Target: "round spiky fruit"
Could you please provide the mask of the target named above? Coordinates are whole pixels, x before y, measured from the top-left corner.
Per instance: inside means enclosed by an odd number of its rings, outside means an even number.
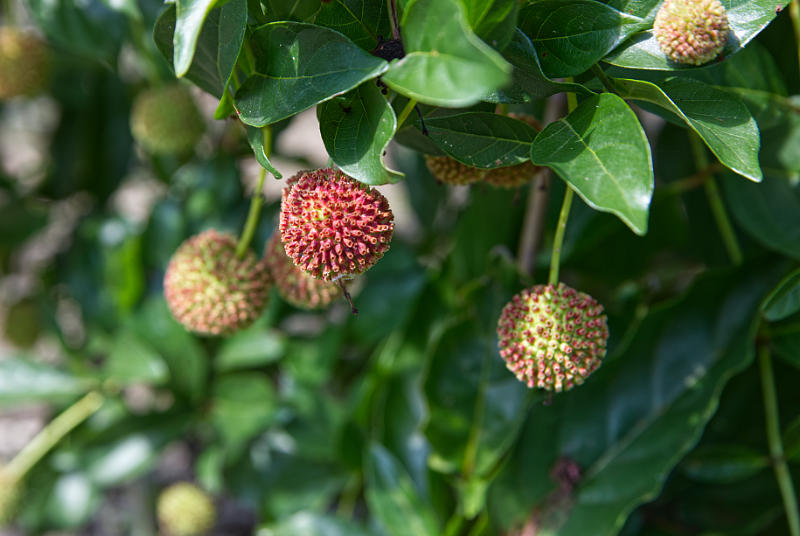
[[[215,335],[227,335],[247,327],[261,314],[267,302],[270,282],[266,265],[258,260],[253,252],[248,249],[240,259],[236,254],[236,241],[233,236],[208,230],[184,241],[171,258],[164,279],[164,290],[167,303],[173,316],[189,330],[200,334]]]
[[[559,392],[581,384],[600,365],[605,354],[608,335],[607,320],[601,305],[590,296],[560,283],[556,285],[537,285],[519,293],[505,306],[499,319],[497,331],[501,356],[505,359],[507,366],[518,378],[529,386]]]
[[[133,104],[131,114],[131,130],[134,138],[149,152],[163,154],[181,154],[190,152],[202,135],[205,127],[202,117],[189,90],[186,86],[177,83],[148,89],[138,95]]]
[[[10,27],[0,27],[0,99],[18,96],[35,94],[43,89],[48,79],[50,60],[48,48],[44,42],[35,35]]]
[[[280,234],[286,253],[298,267],[317,279],[332,281],[360,274],[375,264],[389,248],[394,226],[393,214],[385,197],[379,192],[347,176],[337,169],[327,168],[311,171],[301,172],[290,179],[283,191],[280,218]]]
[[[268,242],[265,251],[265,261],[268,267],[276,289],[282,298],[296,307],[303,309],[320,309],[325,308],[335,299],[341,295],[341,289],[336,283],[317,279],[311,276],[295,265],[286,253],[279,233],[274,233]]]
[[[726,10],[718,0],[665,0],[657,13],[654,24],[654,34],[662,50],[668,58],[674,62],[684,64],[701,65],[714,59],[723,49],[728,39],[729,27]]]
[[[167,536],[198,536],[206,533],[213,528],[216,518],[216,510],[212,498],[204,491],[194,484],[187,482],[179,482],[172,485],[162,491],[157,501],[157,517],[162,530]]]
[[[512,189],[520,187],[530,183],[533,177],[541,171],[542,167],[533,165],[529,160],[521,164],[487,170],[482,180],[491,185],[496,187]],[[522,121],[538,131],[542,129],[535,117],[525,114],[508,113],[509,117]]]
[[[19,496],[20,481],[16,474],[9,472],[5,467],[0,467],[0,528],[4,527],[12,521],[17,507]]]
[[[441,182],[454,185],[467,185],[481,180],[485,175],[488,170],[468,166],[448,156],[435,156],[427,155],[425,156],[427,166],[434,178]]]

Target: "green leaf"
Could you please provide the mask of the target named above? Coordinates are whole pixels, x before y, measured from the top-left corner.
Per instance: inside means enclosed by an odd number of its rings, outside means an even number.
[[[479,101],[492,91],[501,88],[510,81],[511,66],[496,52],[473,34],[466,22],[461,4],[456,0],[412,0],[405,8],[401,25],[406,56],[392,64],[381,80],[398,93],[423,103],[450,107],[469,106]]]
[[[426,118],[424,123],[430,138],[440,149],[455,159],[470,166],[482,168],[492,168],[517,164],[527,161],[530,157],[530,146],[537,134],[535,130],[522,121],[507,116],[483,112],[469,112],[456,114]]]
[[[787,318],[800,310],[800,269],[798,269],[788,275],[781,281],[767,298],[762,308],[766,319],[771,322],[779,321]]]
[[[75,529],[88,522],[102,502],[98,488],[82,473],[68,473],[58,477],[49,492],[44,510],[40,515],[43,515],[51,526],[61,529]]]
[[[727,91],[695,80],[684,78],[672,78],[660,83],[660,87],[652,83],[640,80],[620,79],[613,79],[612,83],[623,98],[645,101],[655,104],[676,115],[699,135],[723,165],[751,180],[759,181],[763,178],[758,159],[760,141],[759,130],[747,107],[734,95]]]
[[[279,22],[264,25],[253,34],[252,43],[256,60],[256,73],[248,78],[237,91],[235,101],[241,120],[247,124],[260,127],[283,119],[352,89],[364,82],[380,75],[389,67],[383,59],[372,56],[355,45],[343,35],[330,29],[309,24],[290,22]]]
[[[681,463],[680,468],[686,475],[696,481],[714,483],[727,483],[734,482],[748,478],[756,474],[769,465],[768,458],[762,453],[752,448],[741,445],[713,445],[701,447],[695,450]]]
[[[91,386],[91,381],[76,377],[52,366],[33,362],[21,357],[7,357],[0,360],[0,406],[7,405],[16,405],[37,402],[63,402],[85,393]]]
[[[189,64],[181,67],[185,68],[179,76],[184,76],[205,91],[219,98],[223,95],[235,66],[244,40],[247,17],[247,7],[246,0],[230,0],[220,7],[211,9],[203,23],[199,35],[195,37]],[[177,19],[175,6],[171,5],[164,10],[157,20],[154,29],[153,37],[162,55],[172,64],[173,58],[179,54],[173,43],[173,39],[178,37]],[[180,72],[176,63],[176,73]],[[181,54],[187,54],[185,49]]]
[[[286,20],[305,21],[313,17],[315,13],[319,10],[321,4],[320,0],[293,0],[289,2],[285,0],[266,0],[265,5],[268,16],[273,20]]]
[[[347,37],[358,46],[366,50],[372,50],[378,45],[379,37],[386,41],[392,36],[389,21],[389,16],[386,12],[387,3],[383,1],[369,0],[333,0],[322,4],[314,19],[313,23],[338,31]]]
[[[173,63],[177,77],[185,76],[190,67],[197,47],[197,43],[204,23],[216,0],[176,0],[176,23],[173,41],[174,48],[173,53]]]
[[[786,178],[766,176],[761,184],[738,180],[734,176],[725,175],[720,182],[728,205],[736,221],[756,240],[766,247],[796,259],[800,259],[800,227],[797,223],[800,212],[800,192],[797,187],[792,187]]]
[[[261,128],[248,125],[243,125],[245,126],[248,142],[252,149],[256,159],[262,167],[272,174],[277,179],[281,179],[282,175],[271,163],[265,149],[265,139],[266,133]]]
[[[221,372],[247,368],[257,367],[272,363],[280,359],[286,353],[286,339],[280,332],[267,329],[258,324],[226,339],[219,349],[214,365],[216,370]]]
[[[264,374],[250,372],[223,376],[215,383],[212,398],[211,419],[218,431],[234,451],[243,447],[246,442],[265,429],[273,422],[276,410],[275,394],[269,378]]]
[[[516,29],[516,22],[518,10],[518,2],[514,0],[459,0],[465,9],[466,18],[469,25],[477,36],[497,50],[503,50],[510,41]]]
[[[295,514],[288,518],[281,521],[273,526],[262,528],[257,531],[256,536],[296,536],[301,534],[305,536],[366,536],[372,534],[350,519],[339,518],[333,515],[303,511]]]
[[[654,186],[650,147],[646,137],[634,113],[620,97],[607,93],[585,99],[569,116],[547,126],[536,138],[531,148],[531,159],[534,164],[549,166],[568,182],[591,207],[617,216],[636,233],[642,235],[647,232],[648,212]]]
[[[554,81],[544,74],[539,57],[529,38],[518,28],[513,31],[511,41],[502,51],[502,55],[513,67],[511,85],[492,94],[487,100],[496,100],[500,102],[524,102],[530,99],[544,98],[562,92],[571,92],[590,95],[591,91],[579,84]]]
[[[605,4],[591,0],[575,0],[568,2],[557,0],[541,0],[528,5],[519,12],[519,27],[530,39],[539,54],[544,73],[552,77],[574,76],[584,72],[633,33],[649,27],[649,23],[643,19],[619,11]]]
[[[782,433],[782,441],[784,448],[785,455],[788,460],[795,461],[800,460],[800,415],[798,415],[786,426]]]
[[[317,113],[321,135],[327,151],[333,161],[342,171],[365,184],[378,185],[398,182],[405,176],[401,173],[388,169],[383,162],[383,155],[395,132],[397,121],[392,108],[374,82],[366,82],[344,96],[327,101],[318,106]]]
[[[105,372],[107,376],[122,385],[141,382],[159,384],[165,381],[169,375],[168,369],[163,359],[145,340],[139,337],[132,331],[128,329],[122,329],[116,335],[105,365]]]
[[[571,510],[550,513],[567,518],[562,528],[548,527],[560,536],[617,535],[630,512],[640,504],[655,498],[673,467],[699,439],[706,424],[716,410],[720,395],[728,379],[752,363],[761,299],[775,283],[782,269],[759,266],[707,275],[699,279],[683,298],[648,312],[628,344],[607,357],[605,362],[583,386],[554,398],[552,406],[534,406],[524,436],[532,441],[522,442],[498,482],[492,502],[516,501],[513,495],[530,482],[546,477],[553,468],[568,463],[581,473],[570,499]],[[538,483],[539,495],[533,498],[541,508],[549,509],[557,497],[547,498]],[[521,503],[519,515],[526,516],[535,505]]]
[[[785,0],[731,0],[725,3],[730,31],[728,41],[721,54],[721,58],[727,58],[741,50],[768,24],[774,19],[778,11],[789,3]],[[663,70],[694,69],[694,66],[687,66],[669,61],[661,50],[652,30],[648,30],[632,37],[604,59],[608,63],[622,67],[638,69]],[[651,8],[651,1],[643,5],[648,11],[648,19],[651,23],[655,15]]]
[[[370,446],[366,457],[364,471],[366,483],[365,493],[368,507],[387,534],[411,534],[422,536],[428,535],[435,536],[440,534],[435,514],[431,507],[423,502],[417,493],[407,472],[390,452],[381,445],[374,443]]]
[[[90,460],[87,469],[87,475],[94,484],[103,487],[118,486],[146,473],[154,466],[158,459],[159,449],[167,442],[150,434],[140,433],[133,433],[100,448],[86,451],[86,455]]]

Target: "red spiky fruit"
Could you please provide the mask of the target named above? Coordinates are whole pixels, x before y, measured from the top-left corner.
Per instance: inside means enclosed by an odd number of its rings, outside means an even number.
[[[505,359],[507,366],[518,378],[529,386],[559,392],[581,384],[595,370],[599,367],[605,355],[608,336],[607,319],[602,306],[590,296],[559,282],[559,285],[538,285],[520,292],[504,307],[499,320],[497,330],[501,358]]]
[[[434,178],[443,183],[454,185],[467,185],[481,180],[486,174],[487,170],[479,168],[468,166],[448,156],[436,156],[426,155],[426,164]]]
[[[265,248],[265,261],[270,271],[275,287],[282,298],[296,307],[303,309],[321,309],[327,307],[335,299],[341,295],[341,289],[336,283],[317,279],[311,276],[295,265],[286,253],[279,233],[273,233]]]
[[[376,263],[388,249],[394,229],[393,214],[385,197],[379,192],[349,177],[337,169],[327,168],[311,171],[304,171],[291,178],[283,190],[279,230],[286,253],[298,267],[317,279],[328,281],[351,277],[364,272]]]
[[[270,281],[266,265],[257,259],[254,253],[248,249],[240,259],[236,254],[236,240],[232,235],[219,233],[213,230],[208,230],[185,240],[173,255],[167,268],[164,280],[164,290],[167,303],[173,316],[190,331],[208,335],[227,335],[247,327],[261,314],[267,303]]]
[[[654,34],[664,54],[675,63],[701,65],[714,59],[723,49],[727,41],[729,33],[729,26],[725,7],[717,0],[665,0],[657,13],[654,23]]]

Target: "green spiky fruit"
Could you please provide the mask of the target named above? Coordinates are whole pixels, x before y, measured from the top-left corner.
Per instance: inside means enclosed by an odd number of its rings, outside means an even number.
[[[0,27],[0,99],[4,99],[17,96],[31,95],[43,90],[48,80],[50,61],[49,50],[46,44],[36,36],[30,33],[21,31],[12,27]]]
[[[599,367],[605,355],[608,336],[607,320],[601,305],[590,296],[560,283],[556,285],[536,285],[517,294],[504,308],[498,322],[497,332],[501,357],[505,359],[507,366],[518,378],[529,386],[559,392],[581,384],[595,370]]]
[[[0,467],[0,528],[4,527],[12,521],[15,514],[18,503],[20,491],[20,479],[14,474],[10,473],[7,469]]]
[[[716,58],[725,46],[729,33],[729,26],[725,7],[717,0],[665,0],[657,13],[654,24],[654,34],[664,54],[672,61],[681,64],[702,65]]]
[[[205,125],[189,89],[180,83],[151,88],[139,94],[133,104],[131,115],[131,129],[133,136],[146,150],[152,153],[181,155],[191,151],[203,133]]]
[[[233,236],[208,230],[186,240],[173,255],[166,270],[164,281],[164,290],[166,301],[173,316],[190,331],[208,335],[228,335],[247,327],[260,316],[267,303],[270,281],[266,265],[257,259],[254,253],[248,249],[240,259],[236,254],[236,241]]]
[[[295,265],[286,253],[278,231],[271,237],[265,248],[265,261],[270,271],[275,287],[282,298],[296,307],[309,310],[326,308],[331,302],[342,294],[340,287],[334,282],[324,281],[311,276]]]
[[[495,187],[511,189],[521,187],[529,183],[544,168],[534,165],[529,161],[520,164],[487,170],[482,180],[487,183]],[[541,130],[541,126],[534,117],[526,114],[521,114],[509,113],[508,116],[526,123],[537,131]]]
[[[463,164],[448,156],[435,156],[427,155],[425,157],[427,166],[434,178],[443,183],[455,185],[467,185],[481,180],[485,175],[488,170],[473,167]]]
[[[161,492],[157,502],[157,517],[162,531],[168,536],[198,536],[206,533],[212,529],[216,520],[216,510],[212,498],[204,491],[194,484],[187,482],[180,482],[170,486]]]

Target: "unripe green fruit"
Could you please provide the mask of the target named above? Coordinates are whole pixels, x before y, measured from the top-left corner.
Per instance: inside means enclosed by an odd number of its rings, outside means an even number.
[[[162,491],[157,502],[157,516],[161,529],[165,536],[196,536],[204,534],[212,529],[216,520],[216,509],[210,496],[196,485],[186,482],[181,482],[172,485]]]
[[[272,235],[265,249],[265,261],[270,271],[275,287],[282,298],[296,307],[303,309],[321,309],[327,307],[335,299],[341,295],[341,289],[336,283],[322,280],[313,277],[295,265],[292,260],[286,253],[278,231]]]
[[[205,125],[189,89],[180,83],[164,86],[151,88],[139,94],[133,104],[131,115],[131,130],[134,138],[143,148],[152,153],[167,154],[183,154],[191,151],[204,132]]]
[[[665,0],[656,16],[654,24],[654,34],[662,50],[668,58],[676,63],[698,65],[706,63],[717,57],[724,47],[728,39],[729,27],[726,10],[718,0]]]
[[[425,156],[427,166],[434,178],[443,183],[455,185],[467,185],[481,180],[486,174],[487,170],[473,167],[463,164],[448,156]]]
[[[518,378],[529,386],[559,392],[581,384],[595,370],[599,367],[605,355],[608,336],[607,320],[602,307],[590,296],[560,283],[556,285],[537,285],[514,296],[504,308],[498,322],[497,332],[501,357],[505,358],[507,366]]]
[[[0,27],[0,99],[34,94],[44,89],[49,76],[50,57],[47,45],[40,39],[34,35],[11,27]]]
[[[189,330],[200,334],[215,335],[228,335],[247,327],[261,314],[267,303],[270,281],[266,265],[257,259],[252,250],[247,250],[240,259],[236,254],[237,241],[233,236],[209,230],[185,240],[173,255],[167,268],[164,280],[164,293],[169,308],[174,317]]]
[[[15,514],[18,503],[20,491],[20,482],[18,477],[2,467],[0,467],[0,528],[4,527],[12,521]]]

